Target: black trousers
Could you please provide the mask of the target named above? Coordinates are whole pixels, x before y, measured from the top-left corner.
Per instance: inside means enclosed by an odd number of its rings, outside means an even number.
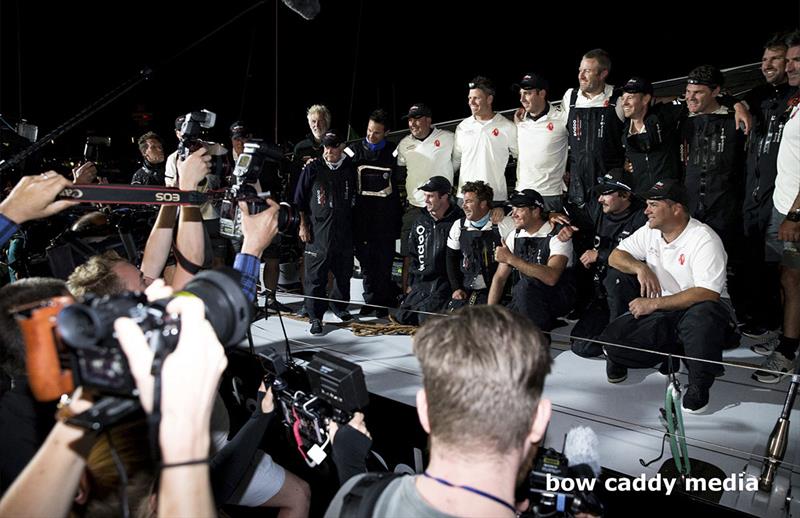
[[[430,281],[420,281],[412,284],[411,289],[404,299],[395,315],[396,321],[408,325],[420,325],[431,316],[424,313],[419,313],[415,311],[421,311],[433,313],[444,313],[452,294],[447,277]]]
[[[564,271],[558,283],[554,286],[547,285],[537,279],[522,278],[516,282],[512,289],[512,299],[508,307],[511,310],[526,316],[542,330],[548,331],[554,328],[556,319],[568,313],[571,309],[575,300],[575,284],[570,272]]]
[[[668,311],[657,311],[637,319],[627,312],[612,320],[600,336],[599,340],[658,352],[679,354],[704,360],[721,361],[723,350],[733,345],[738,338],[729,308],[721,302],[705,301],[694,305],[684,310]],[[665,360],[666,356],[611,346],[606,346],[606,354],[612,362],[631,368],[655,367]],[[689,359],[686,363],[689,374],[689,383],[710,388],[716,375],[723,371],[721,365]],[[632,298],[635,276],[619,274],[620,282],[614,286],[620,287],[609,292],[609,307],[613,292],[616,307],[627,306],[630,300],[639,296],[638,289]]]
[[[366,241],[359,240],[356,244],[355,253],[360,264],[363,276],[363,295],[366,303],[375,305],[392,307],[396,306],[396,298],[398,294],[398,287],[392,282],[391,272],[395,249],[395,239],[371,239]]]
[[[304,291],[307,296],[326,298],[329,271],[333,274],[333,286],[329,298],[344,301],[330,304],[326,301],[307,298],[305,302],[307,313],[311,319],[322,319],[327,307],[337,310],[343,310],[347,308],[350,297],[350,281],[353,270],[353,258],[351,246],[331,249],[313,244],[306,244],[304,259]]]

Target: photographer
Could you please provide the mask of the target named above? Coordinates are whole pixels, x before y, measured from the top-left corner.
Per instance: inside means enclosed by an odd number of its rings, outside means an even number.
[[[25,346],[21,332],[12,312],[13,308],[48,300],[53,297],[69,294],[64,282],[56,279],[36,278],[26,278],[12,283],[0,289],[0,494],[4,493],[34,455],[53,426],[54,402],[37,402],[32,394],[26,370]]]
[[[170,252],[174,250],[178,263],[174,276],[169,281],[173,288],[180,289],[203,266],[205,257],[204,234],[200,209],[196,206],[182,206],[178,217],[178,208],[173,206],[162,206],[159,215],[146,244],[140,269],[115,254],[104,254],[90,258],[87,262],[77,267],[67,281],[73,295],[80,296],[89,293],[103,295],[125,290],[142,291],[153,279],[161,277]],[[207,173],[211,157],[204,148],[200,148],[179,164],[179,186],[181,190],[194,191]],[[178,220],[177,233],[173,244],[173,234],[176,217]]]
[[[545,432],[551,413],[550,401],[541,397],[545,378],[550,368],[550,355],[543,335],[531,322],[497,306],[465,307],[448,318],[429,319],[414,336],[414,351],[422,367],[423,387],[417,394],[417,410],[421,425],[430,435],[430,461],[424,474],[412,477],[383,478],[382,488],[374,475],[363,475],[351,478],[337,493],[326,512],[326,517],[353,516],[357,513],[375,517],[508,516],[515,516],[514,494],[518,473],[527,471]],[[371,500],[375,504],[370,512],[359,505]]]
[[[177,349],[165,359],[161,373],[161,417],[159,425],[159,440],[162,462],[159,480],[158,516],[215,516],[215,508],[210,488],[208,459],[210,414],[219,379],[227,363],[223,348],[205,317],[202,301],[184,297],[172,301],[167,310],[179,314],[183,323]],[[78,389],[59,414],[59,420],[40,450],[0,501],[0,516],[63,516],[70,512],[92,447],[98,438],[96,433],[67,423],[68,418],[89,409],[93,403]],[[134,322],[123,318],[115,322],[115,330],[128,360],[139,390],[142,405],[147,411],[153,407],[153,381],[150,371],[153,355],[142,332]],[[47,499],[40,496],[43,489],[47,491]]]
[[[139,150],[142,156],[142,165],[132,176],[131,185],[165,185],[165,158],[163,148],[163,141],[160,136],[153,132],[148,132],[139,137],[137,142]]]

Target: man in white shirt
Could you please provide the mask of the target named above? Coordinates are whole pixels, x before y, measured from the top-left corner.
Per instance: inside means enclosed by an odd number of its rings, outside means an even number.
[[[516,277],[509,309],[526,316],[542,330],[548,331],[554,328],[556,319],[569,312],[574,302],[574,285],[569,268],[572,264],[573,249],[571,239],[563,242],[556,237],[558,230],[548,221],[543,198],[536,190],[526,189],[512,195],[509,202],[513,209],[511,216],[516,229],[507,234],[503,243],[495,248],[495,258],[499,265],[492,281],[488,301],[489,305],[500,303],[507,280],[514,272]]]
[[[720,301],[726,297],[726,254],[720,239],[710,227],[690,217],[687,207],[689,198],[684,186],[675,180],[658,181],[642,198],[646,198],[648,223],[621,242],[608,258],[610,266],[629,276],[629,283],[621,275],[618,298],[627,297],[629,312],[611,322],[599,339],[604,342],[616,343],[654,351],[719,362],[725,346],[738,345],[736,326],[731,317],[730,308]],[[608,382],[618,383],[627,379],[627,368],[652,367],[662,363],[662,372],[676,369],[676,365],[666,356],[606,345]],[[683,409],[691,414],[705,411],[709,401],[709,389],[722,369],[716,364],[687,359],[689,385],[683,397]]]
[[[466,182],[461,189],[465,216],[453,223],[447,238],[447,273],[452,291],[452,299],[448,307],[453,310],[464,305],[485,304],[488,298],[489,289],[498,265],[494,252],[496,248],[514,227],[510,217],[505,217],[496,225],[491,218],[492,188],[483,181]]]
[[[405,177],[405,198],[408,203],[403,216],[401,231],[401,254],[404,258],[404,268],[403,272],[404,292],[407,285],[407,275],[409,260],[408,236],[414,222],[420,214],[420,209],[425,208],[425,192],[418,188],[423,185],[431,178],[437,176],[445,178],[452,184],[454,174],[452,162],[452,156],[454,144],[454,136],[452,132],[432,127],[432,113],[429,107],[421,102],[411,106],[404,118],[408,119],[409,134],[400,141],[397,148],[397,162],[400,178]]]
[[[519,93],[522,106],[515,115],[517,130],[519,156],[517,164],[517,190],[532,189],[538,192],[542,197],[547,211],[563,212],[561,197],[564,187],[563,177],[566,170],[568,154],[567,112],[561,107],[555,106],[547,101],[549,83],[545,78],[533,73],[528,73],[514,87]]]
[[[788,119],[784,126],[777,158],[777,173],[773,198],[774,205],[773,214],[767,233],[767,246],[781,255],[781,283],[784,294],[784,314],[782,334],[778,338],[777,347],[764,362],[761,370],[754,372],[753,378],[764,383],[778,383],[784,376],[767,371],[791,372],[797,365],[797,350],[800,343],[800,93],[796,93],[788,102],[789,107],[784,116]],[[795,31],[787,36],[786,73],[789,84],[796,87],[800,85],[800,31]],[[759,345],[754,348],[758,353]]]
[[[486,183],[494,190],[494,202],[504,202],[508,195],[505,171],[510,155],[516,158],[518,154],[516,125],[505,117],[494,112],[492,106],[494,99],[495,89],[488,78],[477,76],[469,85],[468,102],[472,115],[461,122],[456,129],[453,162],[454,169],[459,170],[458,197],[462,200],[461,188],[468,182],[481,181]]]

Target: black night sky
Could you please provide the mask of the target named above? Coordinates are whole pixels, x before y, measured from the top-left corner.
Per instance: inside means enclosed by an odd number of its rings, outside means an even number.
[[[609,82],[618,85],[634,73],[656,80],[682,76],[698,64],[712,63],[724,68],[760,60],[763,42],[773,33],[798,26],[797,1],[764,1],[757,4],[761,11],[709,3],[615,3],[455,2],[321,0],[322,13],[309,22],[276,1],[232,1],[209,4],[179,2],[64,2],[51,4],[19,0],[2,0],[0,7],[0,114],[13,124],[22,117],[39,126],[40,137],[149,65],[153,76],[63,136],[48,155],[79,156],[87,134],[110,135],[116,152],[137,156],[130,140],[151,128],[166,137],[168,152],[173,147],[172,122],[177,115],[204,107],[219,114],[213,138],[224,141],[231,121],[246,119],[259,136],[273,139],[277,120],[278,142],[299,141],[306,132],[304,109],[312,103],[325,103],[333,110],[334,127],[345,129],[349,119],[360,134],[373,107],[385,107],[401,129],[400,117],[412,102],[424,101],[433,107],[435,121],[468,116],[466,83],[478,73],[492,78],[499,89],[494,108],[507,109],[519,104],[508,86],[528,71],[538,71],[551,79],[551,99],[559,99],[565,89],[577,84],[577,68],[582,53],[598,46],[610,51],[614,63]]]

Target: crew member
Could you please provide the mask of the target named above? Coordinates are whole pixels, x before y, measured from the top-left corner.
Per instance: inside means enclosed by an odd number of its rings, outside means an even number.
[[[485,304],[488,299],[490,285],[499,264],[495,258],[494,249],[501,244],[503,237],[513,230],[513,224],[510,217],[506,216],[497,224],[490,219],[491,206],[494,195],[492,188],[482,181],[466,182],[462,187],[464,216],[454,223],[449,232],[447,242],[447,272],[452,293],[448,308],[452,310],[465,305]]]
[[[561,241],[556,237],[557,229],[548,220],[543,198],[538,192],[532,189],[526,189],[512,195],[509,202],[513,209],[511,217],[516,229],[508,233],[504,241],[494,250],[495,259],[499,264],[490,288],[488,304],[499,304],[506,282],[513,272],[516,278],[512,291],[512,298],[508,308],[526,316],[542,330],[548,331],[554,328],[556,319],[570,311],[574,298],[574,285],[568,268],[572,266],[573,250],[571,240]]]
[[[163,141],[160,136],[153,132],[148,132],[139,137],[138,142],[139,150],[142,156],[142,165],[133,175],[131,181],[132,185],[165,185],[165,157],[163,147]]]
[[[453,224],[464,216],[463,212],[451,198],[452,185],[448,179],[443,176],[432,176],[427,182],[414,189],[423,193],[425,207],[417,210],[418,216],[410,227],[409,233],[405,236],[410,254],[410,287],[395,317],[400,323],[416,325],[421,324],[430,315],[420,314],[413,311],[439,312],[444,309],[451,297],[451,292],[446,263],[448,234]]]
[[[302,218],[298,236],[305,244],[304,267],[304,295],[317,298],[307,298],[305,303],[311,324],[310,332],[315,335],[323,333],[322,319],[328,303],[320,298],[327,298],[326,290],[329,271],[333,274],[334,280],[330,298],[337,301],[330,304],[336,315],[345,322],[353,319],[347,309],[350,293],[350,281],[353,269],[353,255],[352,214],[356,196],[356,176],[352,161],[343,154],[344,142],[336,131],[328,131],[322,138],[323,156],[308,163],[300,175],[294,200]]]

